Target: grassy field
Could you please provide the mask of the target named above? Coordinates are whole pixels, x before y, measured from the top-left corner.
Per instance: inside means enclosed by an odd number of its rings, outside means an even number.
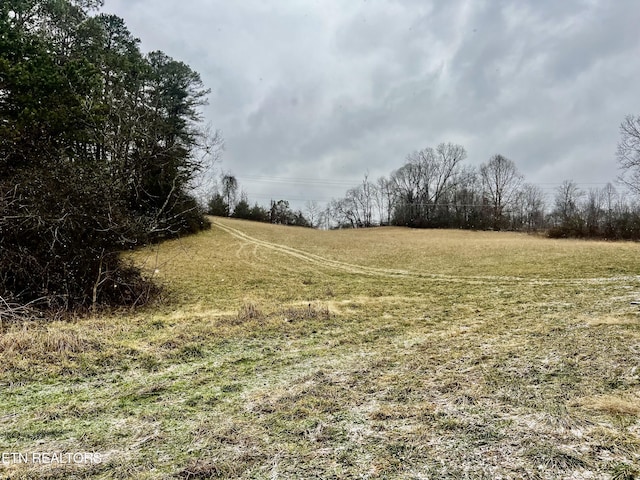
[[[640,248],[639,244],[553,240],[513,233],[392,229],[318,231],[215,218],[212,231],[134,253],[134,259],[166,286],[166,301],[152,308],[43,324],[3,325],[0,341],[0,477],[59,479],[87,478],[190,479],[212,478],[299,479],[385,478],[420,479],[640,479],[640,309],[629,302],[640,298]],[[9,454],[89,452],[91,461],[26,462]]]

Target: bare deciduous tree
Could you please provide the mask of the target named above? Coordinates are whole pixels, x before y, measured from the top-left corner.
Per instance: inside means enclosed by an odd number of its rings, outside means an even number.
[[[621,137],[617,149],[617,156],[619,165],[623,172],[619,179],[636,193],[640,194],[640,116],[628,115],[620,126]]]
[[[318,202],[314,200],[310,200],[305,203],[305,211],[306,217],[310,224],[311,228],[316,228],[320,225],[321,215],[321,210]]]
[[[229,173],[227,173],[222,176],[222,185],[223,195],[227,201],[228,213],[230,216],[233,210],[232,206],[235,201],[238,185],[236,177]]]
[[[580,198],[585,194],[574,181],[566,180],[556,189],[556,194],[554,200],[555,208],[554,213],[562,222],[571,221],[578,213],[578,205]]]
[[[395,194],[393,186],[393,182],[385,177],[379,177],[376,182],[374,190],[374,202],[378,210],[379,220],[379,225],[387,224],[388,226],[391,222],[391,216]]]
[[[392,177],[400,203],[399,208],[406,224],[429,226],[439,207],[447,204],[447,195],[456,185],[461,162],[467,157],[464,147],[450,143],[442,143],[435,149],[430,147],[412,153],[407,156],[407,163],[395,172]]]
[[[602,194],[604,205],[606,220],[606,232],[612,232],[614,229],[614,210],[616,209],[619,196],[615,188],[611,183],[607,183],[607,185],[602,189]]]
[[[526,183],[520,189],[516,197],[512,214],[510,228],[517,230],[535,231],[544,227],[544,193],[538,186]]]
[[[497,154],[492,157],[488,162],[480,167],[480,172],[486,196],[492,208],[492,215],[493,227],[497,229],[501,227],[505,210],[512,206],[516,198],[524,176],[519,173],[515,164],[512,160],[508,159],[501,155]]]

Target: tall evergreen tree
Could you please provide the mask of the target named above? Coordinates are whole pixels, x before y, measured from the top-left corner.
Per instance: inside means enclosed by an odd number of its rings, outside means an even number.
[[[122,19],[111,15],[92,16],[91,11],[103,3],[96,0],[5,0],[0,6],[0,297],[26,302],[35,301],[67,307],[105,302],[128,302],[138,297],[141,284],[139,272],[122,264],[118,251],[156,239],[198,229],[206,223],[188,187],[201,165],[195,154],[200,141],[199,112],[208,91],[203,87],[199,75],[183,64],[158,51],[143,57],[137,40],[131,35]]]

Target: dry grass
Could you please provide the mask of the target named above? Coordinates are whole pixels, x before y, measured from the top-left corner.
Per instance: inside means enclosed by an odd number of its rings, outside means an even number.
[[[165,307],[49,324],[29,323],[8,326],[0,337],[0,450],[7,452],[60,451],[101,452],[102,464],[50,468],[34,465],[0,465],[15,478],[583,478],[637,479],[640,454],[640,314],[629,302],[640,297],[638,244],[547,240],[518,234],[395,229],[323,232],[214,218],[213,231],[135,253],[134,258],[166,285],[173,295]]]
[[[601,412],[616,416],[636,416],[640,417],[640,392],[636,392],[635,394],[631,393],[624,396],[624,397],[612,395],[604,395],[577,400],[575,404],[583,408]]]

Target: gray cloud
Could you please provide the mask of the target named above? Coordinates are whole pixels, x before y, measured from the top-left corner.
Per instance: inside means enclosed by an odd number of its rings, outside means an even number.
[[[466,147],[469,163],[478,165],[497,152],[513,159],[529,181],[550,186],[569,178],[581,183],[602,183],[614,180],[617,174],[614,154],[618,138],[618,126],[626,114],[639,113],[640,95],[637,86],[640,70],[636,52],[640,51],[640,5],[634,0],[538,0],[534,1],[464,0],[439,1],[409,0],[224,1],[107,0],[105,10],[122,16],[146,49],[161,49],[199,71],[212,92],[205,116],[217,128],[222,129],[228,145],[222,167],[237,175],[252,200],[270,197],[325,200],[342,194],[350,182],[356,185],[367,171],[374,178],[400,167],[408,152],[450,140]]]

